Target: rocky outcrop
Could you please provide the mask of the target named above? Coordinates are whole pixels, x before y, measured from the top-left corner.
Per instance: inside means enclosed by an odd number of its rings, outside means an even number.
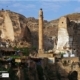
[[[2,40],[3,41],[7,41],[7,40],[14,43],[15,46],[17,44],[15,43],[19,44],[20,47],[20,44],[23,48],[25,43],[27,45],[24,47],[30,47],[31,43],[31,33],[28,27],[27,26],[26,16],[25,18],[23,15],[7,10],[1,10],[0,13],[0,36]]]
[[[23,47],[23,45],[26,46],[30,46],[31,42],[32,42],[33,47],[36,47],[37,50],[38,46],[38,19],[36,19],[33,17],[31,17],[27,18],[20,14],[13,12],[12,12],[8,10],[1,10],[0,13],[0,34],[1,38],[3,41],[8,40],[9,40],[13,43],[10,44],[14,45],[14,44],[18,46],[19,48],[19,46]],[[58,25],[59,19],[56,20],[49,21],[45,20],[44,21],[44,46],[45,50],[53,49],[54,48],[53,44],[57,44],[53,42],[56,42],[58,35]],[[78,23],[79,23],[79,13],[75,14],[77,13],[74,14],[66,15],[70,20],[70,21],[69,25],[67,29],[68,29],[69,36],[74,36],[72,35],[76,33],[75,32],[73,29],[75,28],[73,28],[75,25],[75,20],[76,22],[78,19]],[[78,26],[80,25],[78,24],[76,24]],[[75,30],[77,30],[77,26],[76,28]],[[78,31],[79,33],[79,30]]]
[[[77,39],[77,43],[76,40],[74,40],[75,41],[71,43],[71,42],[68,43],[72,44],[74,49],[76,48],[74,47],[78,48],[76,47],[80,48],[78,47],[79,45],[79,40],[78,42],[79,38],[79,34],[78,36],[79,32],[79,28],[80,22],[79,24],[80,19],[79,21],[80,15],[80,13],[75,13],[67,15],[63,16],[65,17],[68,17],[69,22],[65,24],[69,24],[68,25],[66,29],[68,30],[65,31],[61,29],[58,33],[58,29],[59,31],[58,25],[59,19],[50,21],[45,21],[44,19],[44,46],[45,50],[53,49],[55,46],[52,45],[56,44],[55,45],[57,44],[56,40],[57,41],[59,36],[57,35],[63,31],[65,32],[61,34],[65,36],[65,33],[69,33],[66,35],[68,35],[67,40],[69,37],[69,41],[71,41],[73,37],[75,38],[73,39]],[[38,45],[38,34],[37,36],[38,32],[38,20],[34,18],[27,18],[27,20],[29,28],[31,31],[33,39],[33,47],[34,45],[37,49]],[[78,46],[76,46],[77,44]]]
[[[4,11],[3,15],[4,13],[4,22],[3,26],[5,26],[5,32],[4,30],[5,34],[5,37],[1,36],[6,39],[10,39],[12,42],[14,39],[14,34],[12,22],[7,11]]]

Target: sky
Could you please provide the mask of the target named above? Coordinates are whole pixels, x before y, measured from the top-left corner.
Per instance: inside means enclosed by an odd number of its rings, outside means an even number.
[[[38,19],[38,15],[39,17],[38,12],[39,14],[39,9],[42,8],[43,9],[44,19],[49,21],[54,20],[61,17],[62,16],[73,13],[80,13],[80,0],[0,0],[0,9],[4,8],[2,9],[7,10],[11,10],[11,11],[19,13],[25,16],[26,17],[33,17]]]

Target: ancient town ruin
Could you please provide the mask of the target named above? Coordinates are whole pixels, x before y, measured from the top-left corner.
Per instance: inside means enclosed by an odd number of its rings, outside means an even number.
[[[1,43],[0,48],[0,66],[6,70],[12,71],[11,75],[13,73],[14,73],[14,77],[10,75],[10,76],[9,80],[11,80],[13,78],[15,80],[48,80],[75,80],[73,79],[78,80],[80,79],[79,75],[80,73],[80,67],[79,54],[78,56],[79,49],[75,44],[79,45],[78,42],[78,37],[76,42],[76,37],[75,37],[73,32],[71,33],[69,32],[72,32],[68,29],[72,27],[69,26],[73,26],[73,28],[72,30],[79,36],[78,33],[80,33],[75,31],[77,30],[73,30],[76,29],[76,25],[75,21],[74,24],[71,24],[71,21],[66,17],[65,16],[60,18],[58,24],[58,33],[56,39],[52,41],[55,41],[53,45],[54,45],[53,50],[45,52],[44,45],[44,30],[43,26],[44,22],[43,17],[43,11],[41,8],[39,11],[39,17],[38,22],[39,20],[38,31],[38,47],[37,54],[32,55],[24,56],[22,52],[18,51],[16,54],[16,51],[11,48],[13,48],[12,45],[9,44],[11,43],[13,43],[13,45],[16,38],[14,37],[17,37],[22,40],[19,41],[19,40],[15,43],[20,42],[21,42],[21,44],[17,46],[22,46],[23,48],[23,43],[27,45],[29,45],[27,41],[31,40],[30,38],[26,37],[25,37],[28,32],[29,34],[29,31],[26,26],[25,24],[22,29],[21,31],[20,23],[22,26],[23,22],[19,23],[19,15],[17,18],[17,24],[19,29],[17,32],[16,30],[17,36],[14,32],[13,26],[11,20],[7,11],[2,11],[2,16],[4,17],[0,17],[0,21],[1,20],[3,21],[4,18],[4,23],[6,25],[1,24],[0,27],[1,34],[0,36],[2,40],[2,38],[4,38],[4,42],[7,43],[3,45],[2,43],[3,41],[1,40],[0,42]],[[16,25],[14,25],[15,30],[16,29]],[[30,33],[28,36],[31,37]],[[17,56],[18,54],[18,57],[14,57],[16,55]],[[11,42],[9,43],[9,40],[11,40]],[[8,41],[5,41],[6,38]],[[4,27],[5,25],[5,29],[3,29]],[[14,19],[13,22],[15,23]],[[8,28],[6,27],[9,26]],[[2,31],[5,30],[7,31]],[[11,34],[8,33],[10,32]],[[25,30],[26,28],[26,32]],[[20,38],[19,36],[20,34]],[[10,56],[14,56],[12,57]],[[22,17],[21,18],[22,20]],[[10,29],[12,30],[9,30]]]

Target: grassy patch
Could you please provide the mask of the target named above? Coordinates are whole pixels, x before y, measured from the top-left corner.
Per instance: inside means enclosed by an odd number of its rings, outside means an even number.
[[[14,47],[14,51],[15,49],[16,51],[19,50],[24,54],[22,55],[28,56],[30,52],[30,49],[26,47],[20,48]]]

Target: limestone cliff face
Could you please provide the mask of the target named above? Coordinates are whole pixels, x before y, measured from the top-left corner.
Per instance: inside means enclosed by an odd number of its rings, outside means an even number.
[[[9,41],[18,43],[22,45],[26,44],[27,43],[28,45],[28,47],[31,42],[31,34],[29,28],[27,26],[26,16],[25,18],[24,16],[17,13],[6,10],[1,10],[0,13],[0,36],[2,40],[9,40]],[[23,43],[24,42],[26,43]]]

